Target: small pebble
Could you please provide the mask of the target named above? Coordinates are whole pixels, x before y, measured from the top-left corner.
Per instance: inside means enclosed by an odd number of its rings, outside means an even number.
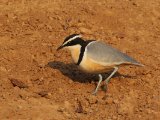
[[[78,101],[78,105],[75,112],[79,113],[83,113],[83,109],[82,105],[80,101]]]
[[[97,98],[95,97],[97,96],[92,96],[94,95],[90,96],[88,99],[88,101],[90,104],[94,104],[98,102]]]
[[[64,101],[64,105],[66,109],[70,109],[71,107],[71,103],[68,101]]]
[[[118,104],[120,102],[116,99],[114,100],[113,101],[114,104]]]
[[[113,102],[113,98],[107,98],[106,100],[106,104],[112,104]]]
[[[48,95],[48,91],[42,91],[38,92],[38,96],[39,95],[42,97],[44,97]]]
[[[16,79],[11,78],[10,80],[13,86],[15,87],[16,86],[20,88],[28,88],[28,86],[24,83]]]
[[[92,34],[91,30],[88,29],[83,27],[81,27],[78,29],[82,32],[80,33],[91,34]]]

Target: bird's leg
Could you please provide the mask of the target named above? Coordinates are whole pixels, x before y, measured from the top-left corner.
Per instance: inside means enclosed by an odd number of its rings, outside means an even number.
[[[118,67],[114,67],[114,70],[113,71],[107,79],[105,79],[106,84],[108,84],[108,83],[113,75],[118,71]]]
[[[103,75],[99,74],[99,81],[96,88],[92,94],[95,95],[96,95],[97,92],[101,82],[102,82],[102,76]]]

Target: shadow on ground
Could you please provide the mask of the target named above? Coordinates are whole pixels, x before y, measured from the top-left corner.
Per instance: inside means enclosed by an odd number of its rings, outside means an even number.
[[[82,83],[87,82],[98,81],[99,77],[98,79],[98,74],[92,74],[86,73],[78,69],[77,65],[73,64],[66,64],[62,62],[56,61],[53,61],[49,62],[47,66],[51,67],[51,68],[60,70],[62,74],[68,77],[74,81],[77,81]],[[116,77],[134,78],[137,76],[133,76],[123,75],[118,72],[113,76],[113,78]],[[102,74],[104,79],[108,77],[111,73],[113,71],[108,71],[110,72],[104,73]]]

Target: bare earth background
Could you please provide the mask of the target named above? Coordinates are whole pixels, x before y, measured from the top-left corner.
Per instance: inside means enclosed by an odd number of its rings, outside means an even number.
[[[0,3],[0,120],[64,120],[69,119],[78,120],[121,120],[125,119],[130,120],[160,120],[160,0],[1,0]],[[89,75],[81,72],[74,65],[70,64],[71,60],[70,53],[65,50],[57,52],[56,49],[63,41],[66,36],[73,33],[81,33],[85,39],[97,39],[109,44],[136,59],[145,65],[145,67],[137,67],[131,66],[120,68],[119,72],[112,78],[107,92],[100,89],[97,96],[90,95],[93,89],[94,89],[98,79],[97,75]]]

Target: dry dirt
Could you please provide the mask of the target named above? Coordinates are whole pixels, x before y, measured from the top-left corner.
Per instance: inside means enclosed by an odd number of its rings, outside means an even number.
[[[125,119],[130,120],[160,120],[160,0],[71,0],[1,0],[0,3],[0,120],[65,120],[69,119],[74,120],[121,120]],[[78,70],[76,66],[71,63],[70,53],[65,50],[57,52],[56,49],[63,41],[66,36],[74,33],[81,33],[85,39],[97,39],[105,42],[138,60],[146,66],[144,67],[137,67],[131,66],[120,68],[119,72],[112,78],[107,91],[100,89],[97,96],[93,96],[91,93],[95,87],[98,79],[97,75],[92,75],[86,74]]]

